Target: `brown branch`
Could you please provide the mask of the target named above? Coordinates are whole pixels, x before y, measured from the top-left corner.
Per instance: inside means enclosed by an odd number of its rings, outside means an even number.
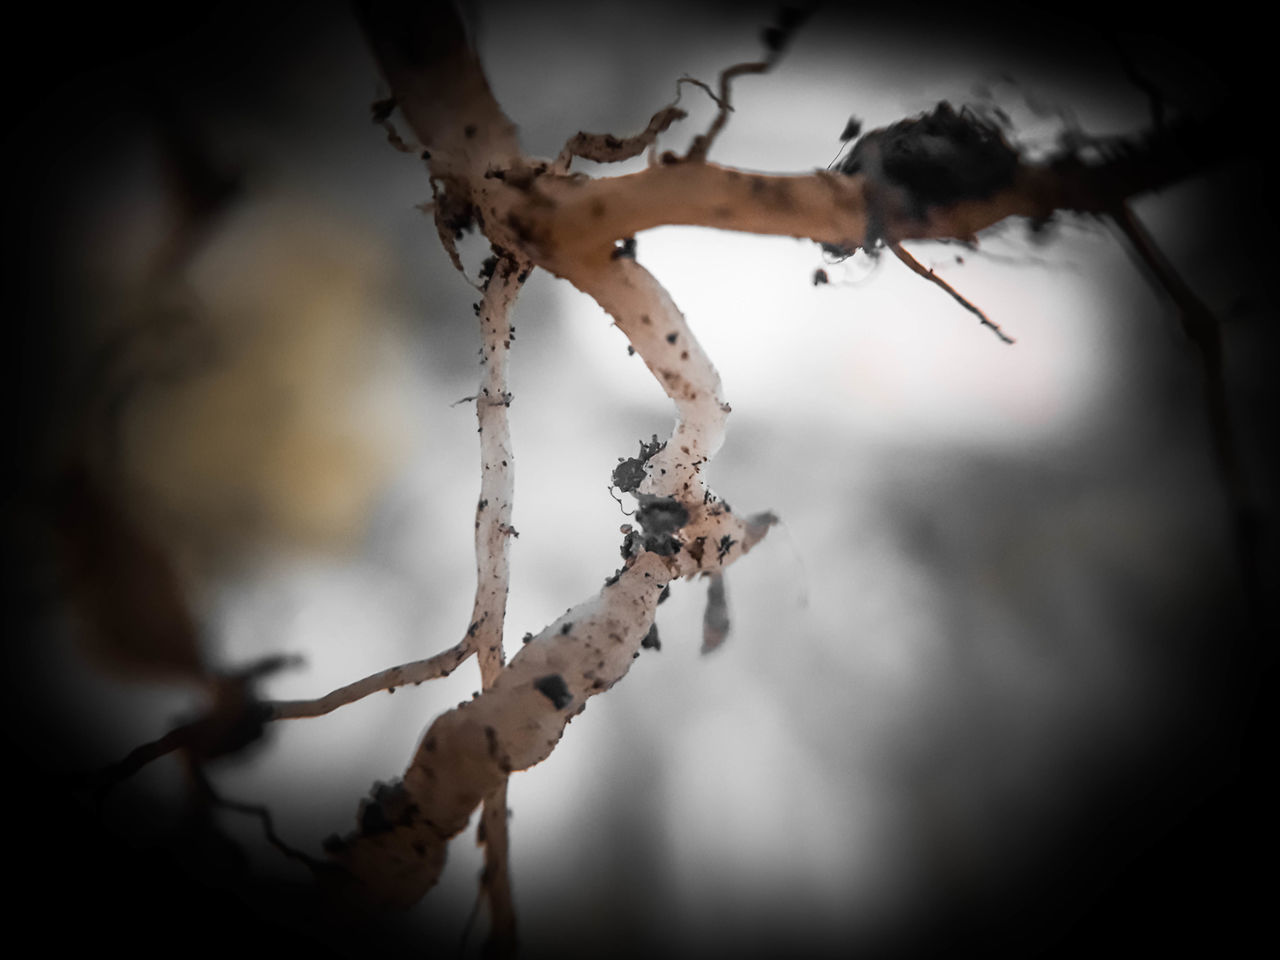
[[[737,64],[722,71],[719,80],[719,94],[715,98],[719,109],[708,130],[695,138],[684,158],[687,162],[704,162],[712,144],[727,122],[728,115],[733,109],[730,96],[731,82],[739,76],[766,73],[773,63],[766,61],[757,61]]]
[[[485,167],[520,155],[515,128],[497,104],[456,9],[451,0],[356,0],[353,6],[395,101],[418,141],[429,151],[434,175],[454,177],[483,173]]]
[[[674,123],[686,117],[687,113],[672,104],[664,107],[652,116],[646,128],[638,134],[623,139],[610,134],[594,134],[581,131],[568,140],[556,160],[554,169],[561,174],[568,173],[572,158],[579,157],[600,163],[619,162],[638,155],[647,148],[653,146],[658,136],[665,131]]]
[[[766,60],[736,64],[722,71],[719,77],[719,94],[711,94],[719,109],[707,132],[695,138],[684,159],[693,162],[702,162],[706,160],[709,149],[727,121],[728,115],[733,109],[730,96],[732,81],[740,76],[766,73],[774,66],[796,30],[812,13],[818,3],[814,2],[802,7],[783,6],[780,10],[776,22],[762,31],[762,39],[767,50]],[[711,92],[703,82],[689,79],[694,83]]]
[[[960,294],[940,277],[936,273],[933,269],[924,267],[917,259],[898,243],[891,243],[890,248],[897,258],[913,271],[941,288],[967,310],[977,316],[983,325],[991,329],[998,338],[1008,344],[1014,344],[1014,340],[1005,334],[1001,328],[987,317],[984,312]]]
[[[469,635],[456,645],[429,658],[388,668],[336,689],[321,697],[309,700],[267,702],[263,705],[267,712],[267,720],[292,719],[321,716],[377,692],[392,691],[401,686],[414,685],[430,680],[448,676],[475,651]]]

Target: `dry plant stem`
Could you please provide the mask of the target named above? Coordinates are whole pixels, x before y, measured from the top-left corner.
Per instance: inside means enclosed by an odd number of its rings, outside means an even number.
[[[615,258],[602,249],[593,256],[582,258],[563,275],[581,290],[594,298],[613,318],[676,407],[677,425],[667,445],[646,462],[647,478],[641,485],[640,492],[674,497],[691,510],[691,524],[705,508],[709,492],[701,468],[722,446],[729,408],[722,398],[719,374],[690,329],[684,317],[660,283],[643,267],[629,258]]]
[[[268,702],[264,706],[268,712],[267,720],[276,720],[322,716],[340,707],[354,702],[372,694],[410,684],[416,685],[429,680],[448,676],[475,651],[469,636],[456,645],[429,658],[400,665],[375,673],[360,680],[336,689],[318,699]]]
[[[653,145],[657,137],[674,123],[686,116],[685,112],[671,104],[655,113],[644,131],[631,137],[621,138],[608,134],[576,133],[566,144],[558,156],[553,169],[559,174],[567,174],[573,158],[579,157],[600,163],[619,162],[638,155],[645,149]]]
[[[998,338],[1009,345],[1016,342],[1004,333],[1000,327],[989,319],[980,309],[965,298],[936,274],[933,269],[924,267],[917,259],[898,243],[892,243],[890,248],[897,258],[914,272],[940,287],[967,310],[977,316],[983,325],[991,329]]]
[[[737,64],[721,72],[719,80],[719,96],[714,98],[719,108],[711,125],[706,133],[696,137],[685,158],[691,161],[705,161],[710,148],[727,121],[729,113],[733,110],[730,97],[731,81],[740,75],[761,74],[767,72],[771,66],[770,62],[761,61]]]
[[[463,641],[432,657],[386,669],[312,700],[270,702],[264,705],[271,720],[319,716],[377,692],[447,676],[473,653],[478,651],[483,684],[501,671],[503,658],[501,643],[509,576],[509,542],[512,534],[511,515],[514,480],[514,459],[511,452],[507,411],[511,397],[506,388],[511,327],[509,317],[527,265],[506,256],[500,262],[481,302],[483,376],[476,402],[481,440],[481,489],[475,529],[477,587],[471,622]]]
[[[507,388],[508,360],[512,338],[511,311],[529,264],[503,255],[495,266],[480,306],[482,379],[475,403],[481,441],[481,487],[475,524],[477,584],[469,636],[477,650],[483,690],[490,690],[504,668],[503,632],[509,585],[509,553],[513,530],[511,519],[514,490],[514,458],[511,446],[508,411],[511,398]],[[493,957],[513,954],[516,941],[514,908],[512,904],[507,836],[507,782],[506,777],[484,798],[479,837],[485,859],[481,886],[489,905],[491,924],[486,950]]]

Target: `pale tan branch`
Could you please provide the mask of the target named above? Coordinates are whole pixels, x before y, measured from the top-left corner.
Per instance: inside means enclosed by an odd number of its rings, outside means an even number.
[[[506,808],[500,791],[508,775],[544,760],[589,698],[610,688],[626,674],[650,628],[661,591],[670,580],[705,572],[713,575],[747,552],[776,520],[770,513],[744,519],[734,513],[707,488],[703,469],[722,441],[727,406],[720,397],[719,376],[660,284],[633,261],[605,256],[587,261],[573,279],[615,316],[677,406],[678,424],[666,447],[646,460],[642,491],[655,500],[678,500],[681,519],[642,545],[628,537],[625,566],[606,581],[598,595],[576,606],[529,641],[477,697],[434,720],[400,784],[380,787],[362,809],[362,830],[329,845],[329,853],[358,880],[366,896],[376,903],[404,906],[416,901],[437,881],[448,841],[463,829],[478,804],[490,806],[482,821],[490,825]],[[486,883],[502,880],[486,874]]]
[[[392,691],[401,686],[418,684],[430,680],[448,676],[474,652],[469,635],[454,646],[432,657],[392,667],[336,689],[321,697],[309,700],[267,702],[263,704],[267,712],[266,720],[293,719],[320,716],[377,692]]]
[[[476,629],[470,638],[477,650],[483,691],[491,689],[504,668],[503,636],[509,587],[511,524],[514,493],[514,464],[509,423],[508,359],[514,332],[510,313],[530,265],[504,253],[493,262],[480,308],[482,378],[475,408],[481,437],[481,487],[475,526],[477,584],[471,620]],[[515,910],[512,902],[507,828],[507,784],[505,779],[484,798],[479,838],[484,850],[484,869],[480,886],[489,906],[490,929],[485,948],[488,956],[513,956],[516,942]]]

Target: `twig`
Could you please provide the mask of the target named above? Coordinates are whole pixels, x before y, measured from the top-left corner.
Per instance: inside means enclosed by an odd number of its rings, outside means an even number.
[[[121,760],[99,771],[93,778],[94,795],[100,800],[117,784],[129,778],[151,762],[175,751],[186,751],[194,762],[234,753],[258,739],[266,722],[272,718],[272,706],[258,700],[254,694],[253,684],[258,678],[299,663],[299,658],[272,654],[249,664],[231,674],[213,677],[213,703],[201,716],[178,726],[160,738],[135,748]]]
[[[715,94],[701,81],[688,79],[707,90],[719,107],[717,114],[707,132],[696,137],[685,157],[685,161],[700,162],[705,161],[710,148],[727,121],[728,115],[733,110],[730,97],[731,80],[743,75],[765,73],[774,66],[796,30],[812,13],[818,3],[813,2],[799,7],[785,6],[780,9],[776,22],[762,31],[762,39],[768,52],[765,60],[737,64],[722,71],[719,78],[719,94]]]
[[[313,857],[283,841],[275,831],[273,819],[269,809],[264,805],[232,800],[225,797],[216,790],[201,767],[192,764],[190,772],[197,786],[213,806],[254,817],[260,821],[266,838],[271,845],[288,858],[298,861],[313,871],[329,869],[333,869],[333,865]]]
[[[772,65],[772,61],[758,61],[737,64],[722,71],[719,80],[719,94],[713,96],[719,108],[717,113],[706,133],[696,136],[684,159],[691,162],[705,162],[711,146],[727,121],[729,113],[733,110],[730,97],[730,89],[732,80],[739,76],[751,74],[761,74],[767,72]]]
[[[899,259],[917,274],[932,282],[944,290],[966,309],[977,316],[983,325],[991,329],[998,338],[1008,344],[1014,344],[1014,340],[1008,336],[977,307],[965,298],[938,276],[933,269],[924,266],[898,243],[890,243],[890,248]]]
[[[454,646],[432,657],[392,667],[336,689],[318,699],[267,702],[263,705],[267,712],[266,720],[294,719],[320,716],[377,692],[448,676],[474,652],[469,636]]]
[[[489,691],[502,673],[505,661],[502,643],[509,584],[509,561],[512,506],[514,494],[514,465],[509,426],[508,357],[511,340],[511,309],[531,265],[504,253],[495,265],[480,306],[482,375],[476,412],[481,438],[481,489],[475,525],[477,584],[471,621],[478,626],[470,638],[477,649],[483,691]],[[507,828],[507,777],[483,801],[479,841],[485,849],[481,889],[489,904],[490,929],[485,948],[486,955],[500,957],[514,955],[516,944],[515,910],[512,902]],[[494,397],[503,398],[503,402],[483,402]]]
[[[1266,621],[1261,551],[1262,541],[1258,509],[1252,497],[1238,451],[1231,424],[1223,359],[1220,322],[1168,261],[1126,202],[1115,210],[1113,217],[1150,275],[1174,302],[1183,332],[1196,348],[1203,377],[1204,397],[1215,463],[1227,496],[1238,558],[1253,627],[1260,634]]]

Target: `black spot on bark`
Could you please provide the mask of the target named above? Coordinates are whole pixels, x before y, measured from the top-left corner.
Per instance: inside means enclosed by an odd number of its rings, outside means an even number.
[[[656,623],[651,626],[645,637],[641,640],[641,647],[647,649],[660,650],[661,646]]]
[[[534,683],[535,688],[550,700],[556,710],[562,710],[572,702],[573,698],[561,674],[550,674],[537,679]]]

